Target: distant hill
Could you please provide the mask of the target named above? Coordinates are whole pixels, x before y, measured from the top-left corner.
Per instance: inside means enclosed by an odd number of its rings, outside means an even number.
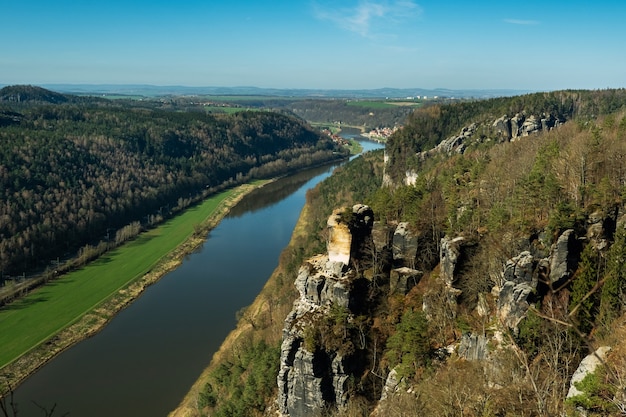
[[[56,104],[60,103],[64,103],[68,101],[68,97],[62,94],[39,87],[30,85],[16,85],[12,86],[8,86],[0,89],[0,102],[35,102],[52,103]]]
[[[402,98],[420,96],[434,97],[432,96],[463,98],[487,98],[520,95],[531,92],[527,90],[497,89],[467,90],[408,88],[351,89],[294,89],[262,88],[250,86],[230,87],[210,87],[136,85],[94,84],[49,84],[44,87],[57,91],[75,94],[89,94],[106,95],[110,94],[131,95],[138,95],[148,97],[175,95],[240,95],[321,98]]]

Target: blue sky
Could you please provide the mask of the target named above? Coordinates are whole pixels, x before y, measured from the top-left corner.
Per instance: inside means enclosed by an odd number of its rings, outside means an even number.
[[[2,0],[0,18],[0,84],[104,83],[203,86],[251,86],[281,88],[325,88],[348,89],[392,87],[413,88],[555,90],[569,88],[592,89],[626,87],[626,1],[527,1],[523,2],[407,0],[311,0],[149,1]]]

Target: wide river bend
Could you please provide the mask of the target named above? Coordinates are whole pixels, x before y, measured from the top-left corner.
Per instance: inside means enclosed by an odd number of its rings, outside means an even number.
[[[272,183],[248,195],[209,233],[203,246],[185,259],[181,266],[163,277],[111,320],[101,332],[63,352],[26,380],[14,393],[21,417],[42,416],[39,405],[49,409],[56,404],[54,416],[67,414],[72,417],[110,417],[165,416],[176,407],[210,360],[228,334],[236,325],[236,312],[253,301],[277,265],[280,253],[287,244],[305,201],[305,192],[330,175],[337,164],[305,171]],[[341,135],[358,138],[366,151],[381,148],[380,144],[362,139],[354,129],[347,129]]]

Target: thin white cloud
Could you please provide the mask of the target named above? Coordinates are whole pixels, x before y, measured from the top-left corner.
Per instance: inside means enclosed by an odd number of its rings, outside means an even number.
[[[511,19],[504,19],[504,22],[511,24],[520,25],[537,25],[541,22],[534,20],[529,20]]]
[[[321,20],[330,21],[340,28],[357,34],[364,37],[371,37],[378,31],[377,27],[383,27],[421,14],[421,10],[420,6],[411,0],[397,0],[393,1],[385,0],[362,0],[352,6],[337,8],[335,4],[323,5],[318,2],[313,3],[315,17]]]

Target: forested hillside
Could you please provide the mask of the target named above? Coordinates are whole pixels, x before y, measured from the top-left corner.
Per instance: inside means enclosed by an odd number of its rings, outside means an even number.
[[[295,118],[270,112],[242,112],[229,116],[213,116],[198,112],[179,112],[159,110],[156,105],[136,103],[131,107],[121,102],[66,96],[36,87],[14,86],[0,89],[0,270],[3,275],[20,274],[44,267],[53,259],[71,257],[80,246],[84,257],[92,256],[109,241],[124,240],[140,227],[145,227],[215,191],[252,179],[266,178],[346,156],[346,152]]]
[[[385,164],[381,152],[353,161],[309,193],[306,207],[289,248],[284,251],[281,264],[253,305],[244,312],[240,323],[189,397],[185,415],[274,415],[277,395],[282,402],[278,410],[296,417],[305,410],[316,410],[322,415],[358,416],[446,415],[491,416],[623,415],[626,365],[624,256],[626,245],[626,90],[567,91],[426,108],[412,113],[403,129],[388,141]],[[370,242],[353,254],[343,273],[343,299],[331,292],[312,314],[289,313],[292,301],[317,296],[306,293],[321,281],[301,281],[313,268],[312,255],[326,252],[327,221],[333,209],[363,202],[372,208],[376,221]],[[600,365],[573,377],[581,361],[592,352]],[[268,371],[282,384],[273,396],[260,381],[266,381]],[[279,366],[275,362],[281,347],[280,335],[289,334],[289,346],[300,346],[296,352],[283,347]],[[351,229],[357,215],[346,209],[342,215]],[[285,316],[294,327],[283,329]],[[300,295],[293,285],[298,276]]]

